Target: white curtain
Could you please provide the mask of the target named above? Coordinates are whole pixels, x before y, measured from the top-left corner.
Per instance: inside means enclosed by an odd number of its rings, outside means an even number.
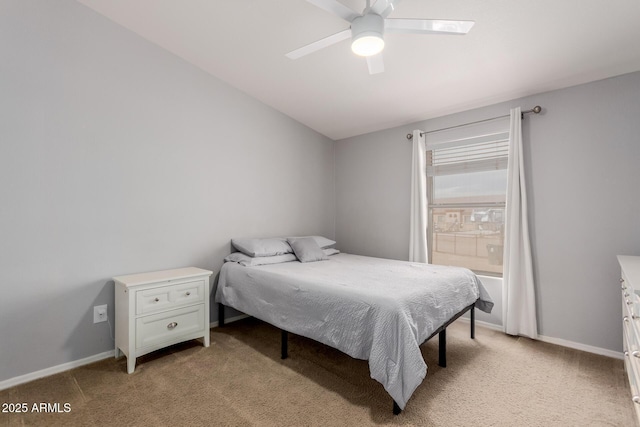
[[[505,333],[512,335],[520,335],[532,338],[537,338],[537,324],[532,264],[527,215],[527,207],[522,144],[521,110],[520,107],[511,110],[509,147],[505,229],[503,277],[503,320]]]
[[[427,241],[427,209],[428,205],[426,189],[426,149],[425,136],[418,130],[413,131],[413,146],[411,192],[410,242],[410,246],[409,261],[426,263],[428,262]]]

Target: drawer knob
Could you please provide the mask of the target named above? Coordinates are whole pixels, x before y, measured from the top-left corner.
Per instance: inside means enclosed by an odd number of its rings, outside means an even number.
[[[637,404],[640,404],[640,396],[636,395],[635,394],[632,398],[632,401]]]
[[[626,304],[628,305],[632,305],[634,303],[632,301],[628,300],[626,300]]]
[[[620,283],[624,283],[624,279],[622,278],[620,278],[619,281]]]
[[[625,292],[624,295],[625,298],[630,296],[629,293]]]
[[[159,302],[160,301],[159,298],[156,297],[154,300],[155,302]]]
[[[171,330],[171,329],[175,329],[173,328],[177,327],[178,323],[176,322],[172,322],[167,325],[167,328]]]
[[[186,293],[186,296],[190,296],[191,294],[188,290]]]
[[[640,351],[636,350],[637,351],[634,351],[630,354],[633,354],[631,355],[637,358],[640,358]]]

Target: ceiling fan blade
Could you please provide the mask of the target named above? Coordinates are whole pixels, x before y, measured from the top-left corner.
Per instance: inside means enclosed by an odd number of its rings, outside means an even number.
[[[384,72],[384,63],[382,53],[378,53],[378,54],[366,57],[369,72],[371,75],[380,73]]]
[[[342,31],[297,49],[290,52],[285,55],[287,57],[291,59],[297,59],[301,57],[349,38],[351,37],[351,30],[347,29]]]
[[[393,19],[387,18],[385,21],[385,32],[409,33],[426,34],[443,34],[462,35],[468,33],[475,23],[474,21],[431,20],[423,19]]]
[[[360,15],[351,9],[347,7],[335,0],[306,0],[310,3],[341,18],[350,23],[354,19]]]
[[[379,15],[385,18],[394,11],[396,6],[401,0],[377,0],[374,5],[370,9],[370,11]]]

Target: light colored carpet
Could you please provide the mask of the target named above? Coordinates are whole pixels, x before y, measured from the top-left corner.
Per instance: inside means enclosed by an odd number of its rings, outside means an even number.
[[[0,392],[0,402],[26,403],[30,406],[35,402],[70,404],[71,413],[0,414],[0,425],[86,426],[94,425],[141,426],[343,426],[376,425],[461,426],[634,426],[634,414],[622,361],[522,338],[515,338],[478,326],[475,341],[469,338],[468,323],[457,321],[448,328],[448,368],[437,367],[437,338],[423,345],[423,354],[429,368],[426,378],[399,416],[392,416],[392,401],[380,384],[370,378],[367,362],[353,359],[336,350],[298,336],[290,335],[288,360],[280,360],[280,334],[277,329],[254,319],[246,319],[211,331],[211,348],[204,348],[197,340],[182,344],[139,358],[134,374],[126,375],[126,359],[109,359],[6,390]]]

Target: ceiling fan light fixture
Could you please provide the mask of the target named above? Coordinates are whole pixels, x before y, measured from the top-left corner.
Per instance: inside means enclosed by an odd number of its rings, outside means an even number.
[[[353,40],[351,47],[353,52],[357,55],[366,57],[374,55],[379,53],[383,50],[384,46],[384,40],[380,36],[376,35],[370,35],[368,36],[363,36],[357,39]]]
[[[356,18],[351,22],[352,40],[351,48],[356,55],[363,56],[369,56],[376,55],[384,49],[384,40],[383,36],[384,30],[384,19],[379,15],[370,13]]]

